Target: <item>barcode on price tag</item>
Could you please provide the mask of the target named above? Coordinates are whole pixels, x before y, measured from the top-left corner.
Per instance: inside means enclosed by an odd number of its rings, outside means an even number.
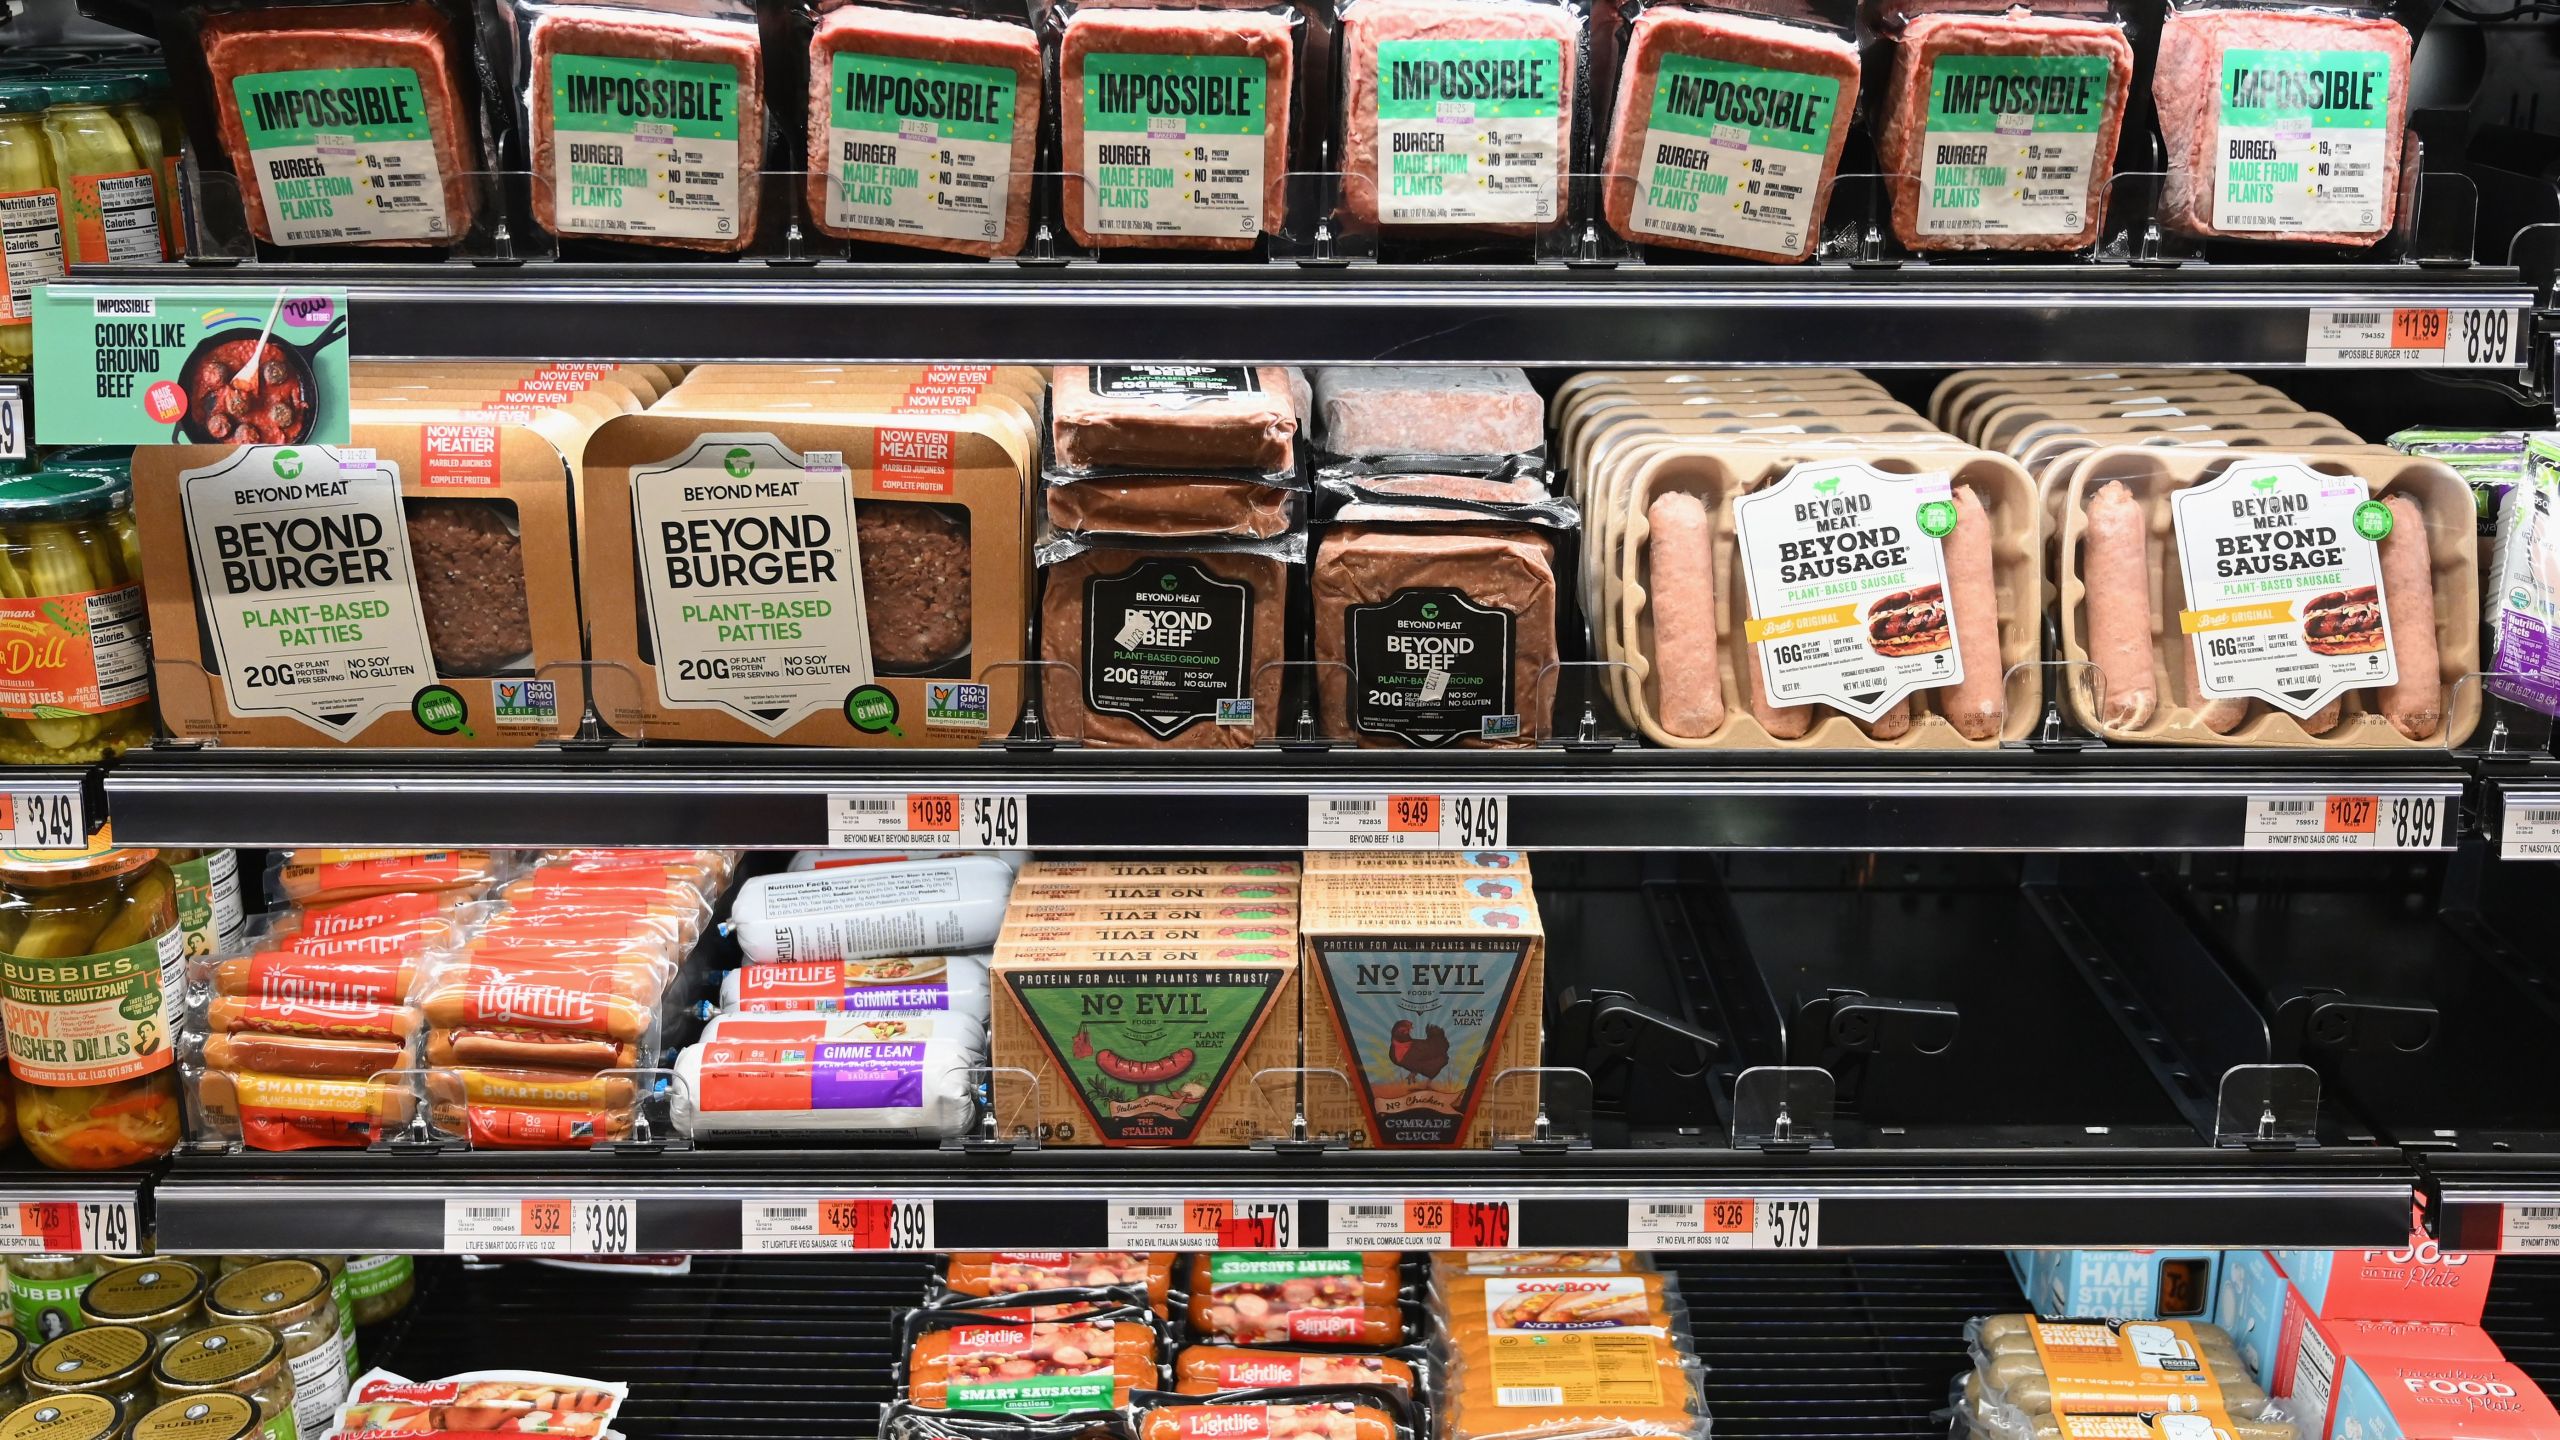
[[[1295,1242],[1295,1203],[1265,1196],[1261,1198],[1199,1198],[1112,1202],[1107,1213],[1107,1247],[1115,1249],[1210,1250],[1291,1248]]]
[[[2247,802],[2242,849],[2439,850],[2452,848],[2450,797],[2439,795],[2251,796]]]
[[[0,386],[0,459],[23,459],[28,457],[28,435],[24,389],[17,385]]]
[[[1482,1249],[1515,1247],[1517,1231],[1517,1200],[1450,1197],[1430,1197],[1380,1201],[1328,1201],[1328,1244],[1335,1249]]]
[[[445,1201],[445,1250],[482,1254],[613,1255],[634,1253],[636,1230],[635,1202],[627,1198],[538,1198],[486,1197]]]
[[[828,797],[828,845],[839,848],[1016,849],[1026,846],[1024,819],[1028,801],[1022,792],[955,791],[876,794],[830,793]]]
[[[2510,796],[2504,809],[2499,838],[2501,858],[2511,860],[2560,859],[2560,803],[2524,802]]]
[[[2517,365],[2524,324],[2524,311],[2492,307],[2409,308],[2311,309],[2306,337],[2305,365],[2339,367],[2512,368]]]
[[[835,1199],[749,1200],[741,1204],[741,1248],[748,1252],[877,1251],[935,1251],[934,1208],[931,1199],[839,1198]]]
[[[1416,849],[1498,849],[1508,845],[1507,795],[1481,793],[1363,795],[1323,794],[1309,796],[1307,847],[1317,849],[1411,848]]]
[[[79,849],[85,846],[88,834],[80,789],[75,782],[64,790],[19,791],[6,796],[5,812],[10,825],[7,848],[40,850],[53,849]]]
[[[2560,1205],[2507,1204],[2502,1206],[2502,1250],[2511,1253],[2560,1253]]]

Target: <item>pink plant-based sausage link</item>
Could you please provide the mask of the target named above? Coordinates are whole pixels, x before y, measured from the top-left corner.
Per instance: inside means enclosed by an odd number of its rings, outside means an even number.
[[[1886,741],[1898,739],[1909,731],[1911,721],[1909,700],[1905,697],[1881,712],[1872,722],[1856,722],[1861,730],[1872,739]]]
[[[2193,710],[2196,723],[2216,734],[2229,734],[2247,718],[2251,705],[2249,700],[2241,697],[2207,698],[2200,693],[2200,683],[2194,643],[2191,637],[2182,636],[2178,645],[2183,671],[2183,693],[2189,707]]]
[[[1954,498],[1958,519],[1943,548],[1955,638],[1963,679],[1937,692],[1937,705],[1953,727],[1968,740],[1987,740],[1998,736],[2004,714],[2005,680],[1999,638],[1999,613],[1991,534],[1991,520],[1978,494],[1970,487],[1957,487]]]
[[[2379,709],[2403,737],[2420,741],[2435,734],[2443,721],[2443,705],[2432,576],[2424,514],[2415,502],[2403,495],[2392,495],[2384,502],[2392,513],[2393,528],[2380,544],[2380,565],[2398,681],[2380,689]]]
[[[2100,673],[2101,723],[2110,728],[2135,729],[2148,722],[2157,708],[2158,688],[2152,645],[2147,522],[2140,506],[2120,482],[2110,481],[2088,499],[2082,557],[2088,654]]]
[[[2343,703],[2341,698],[2333,698],[2310,716],[2301,720],[2300,724],[2306,733],[2316,736],[2325,734],[2336,727],[2342,717]]]
[[[1774,706],[1767,698],[1760,668],[1757,646],[1747,641],[1742,646],[1742,675],[1745,699],[1754,717],[1766,732],[1776,739],[1797,739],[1806,734],[1812,723],[1813,705]]]
[[[1727,713],[1721,689],[1714,607],[1714,565],[1709,521],[1704,505],[1695,495],[1674,491],[1658,495],[1649,506],[1649,599],[1653,610],[1655,663],[1660,695],[1661,722],[1668,733],[1686,738],[1706,738],[1720,730]]]

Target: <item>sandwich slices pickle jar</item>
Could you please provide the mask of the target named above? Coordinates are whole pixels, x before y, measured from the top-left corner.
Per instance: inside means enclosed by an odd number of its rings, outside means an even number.
[[[266,1440],[297,1440],[297,1393],[281,1337],[273,1330],[257,1324],[228,1324],[195,1331],[166,1346],[154,1363],[151,1377],[157,1399],[163,1403],[223,1396],[245,1399],[255,1408],[256,1432]]]

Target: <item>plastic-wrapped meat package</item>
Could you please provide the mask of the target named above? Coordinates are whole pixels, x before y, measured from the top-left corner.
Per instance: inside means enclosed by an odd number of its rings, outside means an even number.
[[[685,10],[575,4],[537,11],[525,43],[531,57],[525,104],[536,216],[554,234],[721,252],[743,251],[755,241],[763,189],[764,97],[758,36],[752,12],[730,12],[705,4]]]
[[[696,1133],[790,1130],[911,1136],[949,1136],[965,1128],[971,1112],[972,1072],[984,1064],[983,1022],[926,1022],[926,1026],[949,1023],[949,1032],[881,1039],[881,1025],[905,1026],[908,1022],[846,1014],[725,1015],[714,1021],[697,1044],[679,1052],[672,1066],[695,1106]]]
[[[1050,396],[1053,447],[1058,467],[1067,472],[1124,468],[1201,471],[1287,472],[1292,468],[1298,423],[1292,378],[1286,367],[1142,365],[1059,367]]]
[[[883,1017],[955,1014],[973,1017],[983,1027],[988,1013],[987,959],[982,953],[796,962],[749,963],[722,977],[717,1007],[725,1013],[830,1012]]]
[[[1343,205],[1354,226],[1456,226],[1519,233],[1552,228],[1564,220],[1583,20],[1572,6],[1530,0],[1357,0],[1343,9],[1340,32],[1344,58],[1342,136]]]
[[[1025,243],[1042,93],[1041,47],[1036,33],[1023,24],[879,5],[850,5],[825,13],[813,34],[809,63],[808,205],[815,227],[828,235],[985,257],[1016,254]]]
[[[1048,521],[1060,533],[1070,535],[1129,535],[1168,538],[1268,538],[1288,533],[1295,515],[1294,491],[1252,480],[1196,480],[1146,475],[1078,480],[1044,487]]]
[[[1399,366],[1395,367],[1327,367],[1313,375],[1314,412],[1322,447],[1332,455],[1366,461],[1394,457],[1501,457],[1542,454],[1546,405],[1521,368],[1484,366]]]
[[[1283,672],[1271,662],[1287,659],[1285,626],[1288,579],[1298,548],[1271,541],[1170,549],[1080,548],[1044,567],[1040,616],[1041,656],[1065,665],[1049,667],[1044,683],[1050,720],[1058,733],[1092,746],[1246,748],[1275,732]]]
[[[1342,523],[1324,533],[1309,573],[1325,733],[1356,738],[1362,745],[1527,744],[1543,728],[1538,709],[1547,668],[1557,659],[1553,542],[1532,528],[1485,525],[1377,526]]]
[[[1057,47],[1066,227],[1077,244],[1093,247],[1163,247],[1216,250],[1248,250],[1284,224],[1297,39],[1292,18],[1283,14],[1243,8],[1152,9],[1096,7],[1075,10],[1064,24]],[[1203,162],[1225,179],[1205,186],[1197,180]],[[1180,122],[1167,136],[1164,120]]]

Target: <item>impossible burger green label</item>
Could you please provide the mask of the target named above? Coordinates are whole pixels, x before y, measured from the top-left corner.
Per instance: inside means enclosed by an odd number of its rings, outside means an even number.
[[[727,239],[739,234],[739,77],[735,66],[721,63],[560,54],[550,64],[552,219],[555,231],[609,236]]]
[[[1392,40],[1378,45],[1377,102],[1378,207],[1381,223],[1535,223],[1557,218],[1560,96],[1567,58],[1561,41],[1537,40]]]
[[[1655,84],[1630,224],[1634,231],[1791,256],[1803,251],[1822,204],[1826,157],[1841,95],[1837,78],[1678,54],[1664,55]]]
[[[443,240],[453,236],[433,134],[433,122],[418,75],[407,67],[267,71],[234,77],[231,96],[250,150],[251,174],[240,177],[257,188],[271,239],[281,245],[337,244],[384,240]]]
[[[840,51],[833,58],[826,167],[832,177],[827,222],[835,227],[994,242],[1003,236],[1016,136],[1017,77],[1013,69]]]
[[[2087,225],[2099,133],[2109,108],[2111,67],[2107,57],[2090,55],[2035,56],[1949,55],[1938,56],[1932,68],[1919,183],[1921,230],[1932,235],[2077,233]]]
[[[1087,54],[1080,95],[1068,101],[1082,105],[1086,138],[1078,161],[1085,192],[1086,227],[1094,231],[1167,237],[1252,237],[1264,229],[1264,150],[1270,68],[1265,60],[1238,56],[1126,54]]]
[[[2222,61],[2214,223],[2220,230],[2353,232],[2380,228],[2388,184],[2391,56],[2370,51],[2226,50]]]

